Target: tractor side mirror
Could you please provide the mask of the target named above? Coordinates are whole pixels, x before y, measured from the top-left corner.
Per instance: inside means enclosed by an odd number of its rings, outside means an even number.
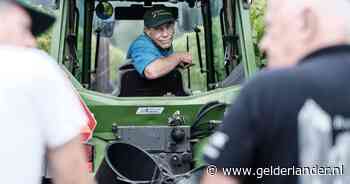
[[[100,36],[103,37],[112,37],[113,35],[115,23],[114,16],[114,8],[112,4],[107,1],[100,1],[96,6],[95,8],[95,12],[97,17],[94,21],[94,27],[97,34],[98,32]]]
[[[243,6],[245,9],[249,9],[253,3],[253,0],[243,0]]]
[[[112,4],[106,1],[100,1],[96,7],[95,10],[97,17],[103,20],[106,20],[112,17],[113,15],[113,11],[114,9]]]

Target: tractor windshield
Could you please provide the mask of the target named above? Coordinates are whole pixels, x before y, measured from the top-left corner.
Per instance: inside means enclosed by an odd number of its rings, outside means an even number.
[[[133,65],[125,65],[131,60],[127,60],[127,54],[130,44],[144,31],[143,18],[143,13],[152,6],[163,6],[171,9],[177,17],[175,25],[175,35],[172,44],[174,52],[188,52],[192,55],[194,66],[186,69],[177,69],[174,85],[177,87],[181,85],[182,94],[174,96],[185,96],[202,93],[216,88],[225,87],[241,83],[244,76],[244,69],[238,53],[245,49],[239,42],[237,35],[241,36],[242,32],[237,31],[236,13],[237,7],[229,0],[211,0],[207,1],[178,2],[169,1],[169,2],[158,1],[148,4],[146,2],[122,1],[67,1],[69,9],[67,16],[67,21],[64,57],[58,59],[64,63],[66,67],[85,88],[95,91],[122,97],[121,92],[128,86],[145,80],[143,78],[135,80],[135,76],[132,72]],[[151,84],[152,89],[145,87],[130,89],[130,91],[149,90],[143,96],[162,96],[170,94],[154,95],[153,88],[157,88],[157,84]],[[160,87],[170,82],[159,82]],[[58,39],[57,43],[62,41],[64,39]],[[65,6],[61,1],[60,6]],[[236,69],[230,77],[234,69]],[[153,83],[148,81],[145,83]]]
[[[130,45],[139,35],[143,33],[144,27],[142,19],[136,20],[113,19],[103,20],[94,14],[93,26],[92,53],[92,67],[94,72],[92,78],[92,89],[100,92],[117,94],[121,87],[121,72],[120,67],[128,62],[126,56]],[[188,52],[192,54],[195,66],[187,70],[181,70],[182,77],[184,86],[192,91],[206,91],[206,73],[204,72],[205,62],[205,49],[204,30],[201,10],[200,5],[190,8],[186,2],[174,4],[172,3],[162,3],[168,7],[176,7],[178,10],[178,18],[175,24],[175,37],[173,43],[174,52]],[[120,7],[127,7],[136,4],[125,2],[112,2],[113,8]],[[216,21],[215,30],[219,31],[215,38],[217,42],[221,41],[219,37],[220,33],[219,18],[217,17],[212,19]],[[219,1],[213,1],[215,5],[215,15],[219,15]],[[202,64],[199,63],[198,45],[202,60]],[[95,46],[99,47],[98,51]],[[204,67],[201,70],[200,66]],[[95,64],[97,61],[97,68]],[[98,54],[97,60],[96,53]],[[216,46],[214,48],[220,48]],[[197,42],[197,37],[199,38]]]

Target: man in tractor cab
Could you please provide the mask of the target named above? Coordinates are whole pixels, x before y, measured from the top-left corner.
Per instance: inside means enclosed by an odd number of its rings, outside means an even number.
[[[204,149],[204,157],[207,163],[211,165],[206,172],[201,184],[298,184],[308,184],[312,183],[325,184],[341,184],[350,183],[349,177],[350,171],[348,167],[350,163],[350,120],[350,87],[347,82],[350,77],[350,2],[346,0],[329,1],[319,0],[268,0],[266,19],[266,32],[261,44],[262,50],[266,51],[268,58],[268,67],[275,69],[261,72],[254,78],[246,83],[239,96],[235,99],[220,128],[209,139],[209,143]]]
[[[47,30],[54,23],[54,18],[31,8],[19,2],[1,0],[0,5],[0,54],[2,61],[1,65],[3,70],[0,74],[0,100],[3,105],[0,109],[0,115],[2,120],[0,132],[0,142],[2,146],[0,153],[0,161],[3,166],[0,170],[2,183],[26,184],[40,184],[44,162],[44,155],[47,155],[51,168],[51,173],[55,184],[90,184],[94,182],[88,171],[80,133],[87,121],[87,117],[77,95],[69,81],[55,61],[45,53],[33,48],[36,44],[34,37]]]
[[[150,80],[156,79],[161,77],[169,73],[175,69],[179,65],[184,66],[188,66],[192,64],[192,57],[190,53],[173,53],[172,42],[174,38],[175,30],[175,17],[169,9],[161,7],[154,7],[145,12],[144,19],[144,33],[137,38],[131,45],[126,58],[131,59],[134,66],[140,75]]]

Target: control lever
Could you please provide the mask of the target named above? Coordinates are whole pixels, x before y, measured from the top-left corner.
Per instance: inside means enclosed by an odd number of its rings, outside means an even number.
[[[188,89],[191,89],[191,74],[189,64],[185,64],[184,67],[185,68],[187,68],[188,84]],[[186,39],[186,45],[187,45],[186,49],[189,54],[190,49],[189,48],[189,37],[187,34]]]
[[[208,72],[207,71],[203,69],[203,64],[201,51],[201,47],[199,34],[201,31],[199,27],[197,25],[195,28],[194,26],[194,30],[196,35],[196,40],[197,48],[198,56],[200,67],[201,74],[202,73]]]

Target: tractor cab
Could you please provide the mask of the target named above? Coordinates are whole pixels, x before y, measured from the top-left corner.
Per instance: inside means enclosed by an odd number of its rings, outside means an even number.
[[[239,8],[248,9],[251,2],[242,0],[240,5],[227,0],[142,0],[116,0],[112,1],[100,0],[98,1],[74,1],[70,4],[71,9],[68,13],[66,42],[64,50],[64,64],[72,75],[87,89],[101,93],[118,97],[167,96],[190,96],[204,94],[209,91],[216,89],[239,85],[257,69],[255,62],[248,64],[247,60],[255,60],[253,52],[247,51],[250,46],[254,50],[252,45],[247,45],[247,35],[251,32],[244,22],[240,22],[241,17],[233,17],[234,13],[240,16]],[[189,52],[193,57],[194,66],[184,69],[177,69],[158,80],[148,80],[138,74],[127,59],[127,54],[130,44],[144,31],[143,16],[146,10],[158,6],[165,7],[171,10],[177,19],[176,24],[176,32],[173,44],[174,52]]]
[[[120,63],[116,70],[110,70],[110,72],[115,72],[117,77],[114,81],[115,87],[112,94],[119,97],[153,96],[162,96],[166,95],[183,96],[188,96],[189,92],[185,90],[182,74],[177,68],[166,75],[156,79],[148,80],[137,72],[133,64],[132,59],[128,59],[124,63]],[[128,23],[132,26],[143,24],[142,23],[145,12],[151,8],[158,8],[169,9],[175,20],[178,18],[178,8],[175,6],[166,6],[162,4],[157,4],[153,5],[150,3],[146,6],[143,4],[118,5],[114,7],[111,2],[99,2],[96,8],[96,19],[99,23],[96,29],[97,39],[100,44],[101,35],[104,37],[112,36],[113,33],[108,26],[111,23],[117,22],[117,27],[116,29],[125,27],[122,24]],[[138,35],[135,34],[144,34],[143,27],[128,32],[135,32],[126,40],[121,40],[117,37],[115,42],[123,42],[127,47]],[[104,62],[111,63],[115,63],[118,61],[104,61],[96,58],[95,63]],[[125,54],[129,51],[124,45],[124,49],[119,46],[115,49],[121,49]],[[94,83],[106,82],[96,79]],[[113,17],[115,21],[104,21]],[[127,36],[128,36],[128,33],[119,33]],[[109,35],[103,32],[111,32],[111,34]],[[99,88],[94,88],[97,90],[102,90]]]
[[[93,148],[89,149],[89,158],[93,165],[93,174],[101,184],[117,183],[198,183],[197,172],[204,164],[201,158],[202,147],[208,137],[221,122],[225,110],[240,91],[240,84],[258,70],[256,62],[251,30],[249,8],[252,1],[244,0],[114,0],[52,0],[50,9],[56,16],[57,23],[52,30],[51,49],[50,54],[57,59],[97,121],[97,125],[90,143]],[[128,49],[133,40],[143,33],[143,15],[146,10],[156,5],[170,8],[177,18],[175,29],[176,34],[172,45],[175,52],[188,52],[192,54],[194,66],[184,69],[178,69],[153,82],[139,76],[134,67],[126,57]]]

